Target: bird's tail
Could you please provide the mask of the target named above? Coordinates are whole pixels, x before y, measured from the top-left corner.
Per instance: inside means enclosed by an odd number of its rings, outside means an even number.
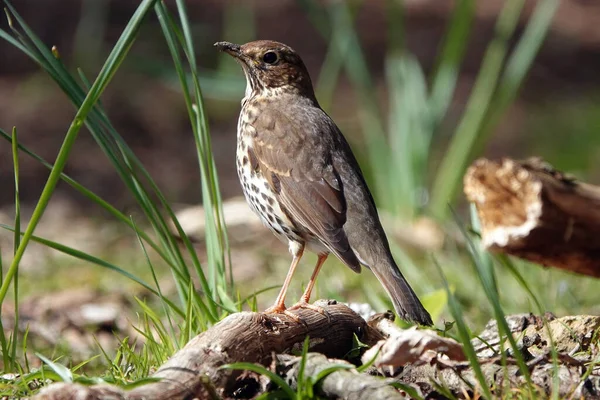
[[[399,317],[407,321],[414,322],[423,325],[429,326],[433,324],[430,314],[427,312],[391,257],[389,257],[389,261],[375,266],[371,264],[370,268],[387,292],[392,300],[395,310]]]

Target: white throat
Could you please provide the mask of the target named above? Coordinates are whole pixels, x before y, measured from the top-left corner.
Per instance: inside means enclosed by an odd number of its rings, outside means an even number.
[[[246,80],[246,87],[244,97],[241,101],[242,106],[251,96],[252,92],[252,88],[250,79],[251,79],[245,69],[244,68],[244,73]]]
[[[249,80],[247,78],[246,82],[245,97],[246,98],[250,97],[250,96],[252,92],[252,88]]]

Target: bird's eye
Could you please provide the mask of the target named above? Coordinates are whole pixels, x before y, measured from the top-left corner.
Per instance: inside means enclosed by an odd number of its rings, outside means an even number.
[[[276,53],[272,51],[267,51],[263,56],[263,61],[268,64],[274,64],[278,61],[278,57]]]

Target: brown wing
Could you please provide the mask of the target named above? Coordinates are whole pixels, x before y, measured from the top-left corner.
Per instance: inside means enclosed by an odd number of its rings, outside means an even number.
[[[267,109],[260,113],[253,125],[256,131],[253,143],[253,151],[256,158],[257,166],[270,183],[272,188],[277,194],[281,205],[300,228],[313,234],[333,253],[356,272],[360,272],[360,263],[351,248],[343,228],[346,221],[346,204],[341,180],[332,165],[330,153],[326,145],[327,132],[318,132],[313,118],[300,118],[292,119],[288,115],[273,109]],[[322,124],[328,128],[330,124]]]

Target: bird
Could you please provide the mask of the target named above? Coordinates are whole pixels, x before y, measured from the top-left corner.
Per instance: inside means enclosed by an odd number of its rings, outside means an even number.
[[[308,70],[297,52],[287,45],[272,40],[259,40],[240,45],[223,41],[215,43],[216,48],[234,58],[241,66],[246,78],[246,88],[237,125],[236,167],[244,195],[251,209],[278,238],[288,245],[292,260],[288,273],[273,306],[264,313],[282,313],[297,318],[292,310],[307,308],[322,312],[321,308],[309,303],[318,273],[331,252],[343,263],[357,273],[361,273],[361,266],[370,269],[387,292],[399,317],[407,321],[427,326],[433,324],[430,316],[402,274],[391,253],[389,243],[379,218],[376,206],[359,165],[347,141],[338,127],[317,101]],[[319,256],[311,277],[298,303],[286,309],[285,298],[294,273],[306,249]]]

